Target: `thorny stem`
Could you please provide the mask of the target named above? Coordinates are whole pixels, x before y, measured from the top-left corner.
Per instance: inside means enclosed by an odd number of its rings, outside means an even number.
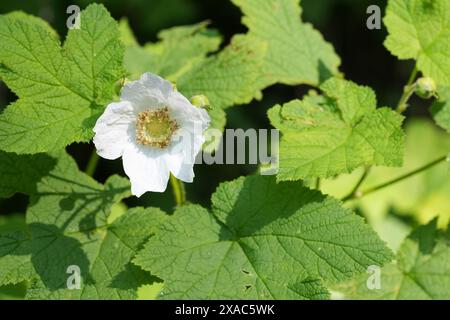
[[[412,176],[424,171],[434,166],[447,159],[447,156],[443,156],[431,162],[412,171],[389,181],[383,183],[367,189],[363,191],[358,192],[358,194],[353,194],[346,197],[342,199],[342,201],[346,201],[362,197],[368,194],[372,193],[389,186],[406,179],[411,177]]]
[[[174,196],[175,201],[177,206],[179,206],[183,205],[186,201],[186,196],[183,182],[179,180],[171,174],[170,177],[170,182],[173,190]]]
[[[415,80],[417,76],[418,70],[415,64],[407,83],[404,88],[402,96],[401,96],[396,108],[397,113],[401,114],[405,111],[408,105],[407,103],[410,98],[414,92],[416,87]],[[360,192],[359,188],[362,184],[370,172],[371,166],[366,167],[364,172],[360,179],[352,190],[347,196],[343,198],[343,201],[349,200],[354,198],[358,196]]]
[[[86,174],[92,177],[94,175],[97,165],[98,165],[99,157],[95,150],[93,150],[90,157],[87,165],[85,171]]]

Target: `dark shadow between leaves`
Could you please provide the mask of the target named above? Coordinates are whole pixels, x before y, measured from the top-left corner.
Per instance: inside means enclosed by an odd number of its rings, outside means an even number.
[[[140,286],[144,284],[152,284],[156,282],[164,282],[160,279],[158,277],[154,276],[149,272],[145,271],[141,268],[136,266],[130,261],[124,268],[121,272],[114,277],[109,285],[110,288],[129,290],[130,289],[135,289]],[[145,245],[152,236],[149,236],[137,246],[135,251],[138,252],[143,249]]]
[[[0,151],[0,161],[1,165],[0,170],[0,196],[4,197],[8,197],[17,192],[28,194],[32,194],[37,192],[37,184],[43,177],[47,176],[53,170],[56,165],[57,161],[48,154],[22,155]]]
[[[78,230],[88,235],[90,231],[96,228],[97,218],[100,218],[106,225],[107,214],[115,196],[127,190],[129,188],[116,188],[106,185],[105,189],[101,188],[97,188],[69,179],[52,174],[48,174],[50,178],[57,180],[86,189],[86,191],[57,192],[39,192],[33,195],[30,199],[30,206],[37,204],[41,197],[46,196],[58,196],[62,198],[59,201],[59,206],[62,215],[70,215],[61,219],[65,222],[59,228],[63,231],[67,229],[83,211],[85,211],[78,223]],[[98,217],[99,214],[104,216]]]
[[[32,216],[32,220],[28,225],[28,237],[23,233],[18,233],[11,235],[11,245],[3,250],[4,254],[21,255],[30,255],[32,265],[44,286],[50,291],[67,288],[67,280],[73,273],[68,272],[68,266],[75,266],[79,268],[82,279],[82,286],[95,283],[90,273],[90,263],[86,254],[83,250],[83,246],[97,240],[91,240],[91,234],[97,229],[106,226],[107,218],[107,213],[117,194],[122,193],[129,188],[117,188],[108,184],[103,188],[89,185],[73,179],[68,179],[57,174],[50,172],[56,163],[55,159],[48,157],[52,165],[48,165],[48,171],[41,171],[50,179],[61,181],[61,187],[57,184],[48,192],[35,190],[30,198],[30,206],[35,211]],[[48,224],[47,219],[45,202],[40,202],[44,196],[50,202],[55,201],[59,209],[55,224]],[[75,237],[69,236],[73,233],[84,234],[89,237],[83,244]],[[70,188],[62,187],[67,184]],[[44,215],[41,218],[37,213]]]
[[[71,273],[67,273],[68,267],[74,265],[79,267],[83,285],[92,281],[89,272],[89,261],[82,249],[79,241],[73,238],[65,236],[56,226],[38,223],[33,223],[29,225],[29,230],[32,235],[31,239],[24,241],[12,255],[31,255],[31,262],[42,283],[51,291],[67,288],[67,280]]]
[[[319,83],[322,83],[333,76],[333,72],[328,68],[322,60],[323,59],[319,59],[318,64],[319,79]]]
[[[324,201],[326,197],[317,191],[308,189],[298,182],[276,182],[275,176],[252,176],[245,179],[243,186],[239,195],[227,217],[226,222],[221,231],[221,240],[237,240],[241,236],[252,235],[265,226],[275,221],[281,221],[286,220],[299,210],[302,207],[313,202],[319,203]]]
[[[241,239],[260,233],[264,227],[273,224],[280,226],[281,231],[283,226],[298,223],[292,216],[306,206],[325,202],[326,196],[315,190],[311,190],[303,186],[302,182],[283,182],[277,183],[275,176],[250,176],[245,179],[239,194],[220,231],[220,240],[225,241],[234,241],[238,243],[247,259],[251,262],[252,266],[258,273],[265,269],[265,265],[261,260],[259,248],[253,241],[242,241]],[[328,292],[323,286],[321,280],[315,277],[305,277],[303,272],[294,283],[289,283],[286,289],[299,297],[311,299],[324,299],[328,297]],[[248,275],[245,270],[241,270],[244,275]],[[247,285],[242,290],[250,290]],[[265,281],[270,281],[268,277]]]
[[[436,244],[437,234],[440,232],[437,228],[437,218],[426,225],[420,227],[413,231],[408,238],[418,243],[420,252],[424,255],[431,254]]]
[[[138,287],[144,284],[152,284],[156,282],[162,282],[162,280],[148,272],[141,269],[130,262],[129,262],[122,271],[113,278],[109,286],[111,288],[126,290],[136,289]]]

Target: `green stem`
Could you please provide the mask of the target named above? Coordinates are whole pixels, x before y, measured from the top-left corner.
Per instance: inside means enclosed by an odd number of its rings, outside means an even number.
[[[99,157],[95,150],[93,150],[91,154],[90,158],[86,167],[85,172],[88,175],[92,177],[94,175],[97,165],[98,165]]]
[[[362,175],[350,193],[342,199],[342,201],[346,201],[353,198],[359,197],[360,190],[359,189],[362,184],[363,183],[370,172],[371,168],[369,165],[368,167],[366,167]]]
[[[401,114],[405,111],[408,105],[407,103],[410,98],[415,90],[415,84],[414,82],[417,76],[418,70],[415,64],[414,67],[410,75],[407,83],[404,88],[403,93],[400,99],[396,108],[396,111]],[[359,192],[359,188],[367,177],[370,171],[371,167],[366,167],[364,172],[360,179],[350,193],[341,200],[345,201],[351,199],[358,196]]]
[[[322,179],[318,178],[316,179],[315,188],[316,190],[320,190],[321,180]]]
[[[171,174],[170,177],[170,182],[173,190],[174,196],[175,201],[177,206],[179,206],[183,205],[186,201],[186,196],[183,182],[179,180]]]
[[[447,156],[443,156],[431,162],[412,171],[396,178],[386,182],[373,187],[372,187],[360,192],[357,196],[355,195],[341,199],[344,201],[351,200],[357,197],[359,198],[368,194],[372,193],[389,186],[406,179],[410,177],[428,169],[434,166],[447,159]]]
[[[415,65],[407,83],[404,88],[403,93],[397,105],[396,110],[397,112],[401,114],[402,113],[407,109],[408,105],[407,103],[410,98],[414,92],[416,87],[415,82],[414,84],[418,71],[417,66]]]

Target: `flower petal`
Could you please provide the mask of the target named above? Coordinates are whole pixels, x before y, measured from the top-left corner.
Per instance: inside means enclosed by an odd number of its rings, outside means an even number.
[[[181,152],[177,154],[166,154],[164,157],[168,168],[173,175],[178,179],[188,183],[192,183],[194,178],[193,163],[186,162],[183,154]]]
[[[206,110],[193,106],[183,95],[178,92],[172,92],[168,99],[171,116],[177,120],[181,128],[176,132],[172,138],[172,144],[169,148],[168,152],[165,157],[169,169],[176,178],[189,183],[193,181],[194,175],[193,167],[196,156],[201,149],[202,144],[205,140],[203,133],[209,126],[210,118]]]
[[[122,154],[124,149],[130,142],[133,133],[134,123],[136,117],[132,105],[125,101],[110,103],[106,108],[103,114],[99,117],[93,130],[95,134],[93,141],[96,147],[98,154],[103,158],[111,160],[119,158]]]
[[[179,92],[174,91],[172,84],[158,76],[150,73],[144,73],[139,80],[128,83],[124,86],[121,96],[121,102],[109,104],[104,113],[99,119],[94,129],[96,134],[94,140],[99,155],[108,159],[115,159],[122,156],[124,169],[132,184],[132,193],[138,197],[148,191],[161,192],[166,190],[170,172],[177,178],[186,182],[192,182],[194,177],[193,167],[196,155],[201,149],[204,139],[203,133],[208,127],[210,120],[208,113],[203,109],[195,107]],[[162,149],[141,145],[136,142],[136,122],[139,112],[154,108],[160,108],[167,105],[171,116],[179,124],[179,128],[173,136],[169,147]]]
[[[168,98],[168,104],[172,115],[181,125],[183,127],[189,124],[195,123],[199,124],[202,131],[206,130],[208,127],[210,122],[210,118],[206,110],[192,105],[188,99],[178,92],[173,91]]]
[[[125,100],[130,102],[141,111],[151,108],[158,108],[167,104],[168,98],[173,91],[173,85],[169,82],[158,76],[148,72],[143,74],[139,80],[126,83],[123,88],[121,94],[121,100]]]
[[[138,145],[133,143],[126,148],[123,154],[123,164],[125,172],[130,179],[132,187],[132,194],[139,197],[146,192],[150,191],[155,192],[165,192],[169,178],[169,170],[166,165],[163,155],[164,153],[159,150]]]

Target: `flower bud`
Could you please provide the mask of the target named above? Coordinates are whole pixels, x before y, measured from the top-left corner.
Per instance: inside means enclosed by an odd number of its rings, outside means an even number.
[[[126,83],[130,81],[126,78],[122,78],[115,82],[114,87],[114,91],[116,95],[120,96],[120,95],[122,88],[125,84]]]
[[[420,97],[426,99],[428,99],[436,95],[436,86],[435,82],[432,78],[428,77],[422,77],[417,80],[416,85],[415,93]]]
[[[196,95],[190,98],[191,102],[194,106],[195,106],[200,108],[209,109],[210,105],[209,99],[204,95]]]

